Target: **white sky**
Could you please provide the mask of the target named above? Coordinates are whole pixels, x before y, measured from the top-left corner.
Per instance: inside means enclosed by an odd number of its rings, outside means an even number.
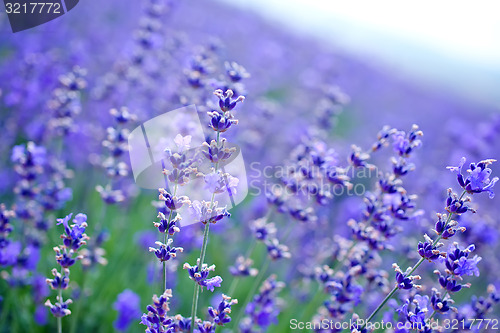
[[[373,28],[391,35],[415,41],[446,53],[461,57],[492,64],[500,65],[500,1],[421,1],[384,0],[368,1],[356,1],[292,0],[294,9],[307,8],[312,11],[306,20],[314,17],[313,10],[321,13],[322,24],[326,24],[334,18],[341,18],[367,28]],[[280,0],[272,0],[276,3],[284,3]]]
[[[473,98],[489,101],[500,106],[500,95],[496,87],[500,85],[500,0],[467,1],[463,0],[422,0],[414,1],[392,0],[221,0],[231,4],[256,11],[271,20],[279,22],[291,29],[315,35],[325,40],[333,42],[346,50],[381,60],[387,64],[401,68],[418,79],[429,80],[443,86],[448,86],[461,92],[470,93]]]

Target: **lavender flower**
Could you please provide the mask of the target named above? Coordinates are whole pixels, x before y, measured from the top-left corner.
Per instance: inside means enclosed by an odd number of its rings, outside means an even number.
[[[123,161],[124,155],[128,150],[128,142],[129,130],[125,127],[136,120],[136,116],[130,113],[127,107],[123,107],[119,109],[111,109],[110,113],[115,122],[115,126],[106,128],[107,135],[106,139],[102,141],[102,146],[108,150],[108,154],[100,163],[109,178],[109,183],[105,186],[100,185],[96,186],[96,190],[100,193],[102,200],[107,204],[115,204],[121,202],[126,199],[126,194],[122,188],[116,187],[120,184],[120,180],[128,175],[129,169],[128,164]]]
[[[397,264],[393,264],[393,268],[395,269],[396,273],[396,287],[399,289],[403,289],[408,290],[414,288],[419,289],[422,287],[421,286],[414,283],[413,281],[415,280],[419,280],[422,278],[418,275],[409,275],[411,271],[411,269],[409,269],[405,272],[403,272]]]
[[[432,239],[426,234],[424,235],[425,241],[424,243],[420,242],[418,244],[418,252],[420,256],[430,261],[434,261],[444,255],[437,248],[445,244],[439,243],[435,245],[434,246]]]
[[[407,157],[415,148],[421,147],[422,142],[417,137],[423,136],[423,132],[419,130],[418,126],[413,125],[412,129],[407,133],[401,131],[397,131],[392,134],[393,142],[393,147],[396,152],[401,156]]]
[[[221,111],[226,112],[233,110],[236,106],[238,102],[242,102],[246,99],[245,98],[244,96],[238,96],[235,98],[233,98],[234,94],[232,90],[227,90],[224,92],[219,89],[214,92],[214,93],[219,99],[219,106],[221,110]]]
[[[127,289],[120,293],[117,297],[117,299],[113,306],[116,311],[118,311],[118,317],[114,323],[115,329],[122,331],[126,331],[130,325],[140,314],[140,300],[139,296],[132,291]]]
[[[213,322],[217,325],[222,326],[230,322],[232,318],[228,315],[231,314],[231,309],[232,305],[239,303],[237,300],[223,294],[222,296],[222,300],[216,308],[210,307],[208,309],[208,313],[211,318],[213,318]]]
[[[202,152],[206,158],[210,160],[213,164],[228,160],[236,151],[235,147],[230,148],[225,146],[226,144],[226,138],[221,138],[219,144],[214,140],[212,140],[209,145],[207,142],[203,142],[203,146],[207,148],[207,150],[203,150]]]
[[[156,295],[153,296],[153,305],[148,305],[147,309],[148,313],[142,315],[140,323],[147,326],[146,333],[167,332],[174,332],[173,328],[168,328],[172,322],[172,319],[167,316],[167,312],[170,310],[169,305],[169,301],[172,296],[172,291],[168,289],[159,297]]]
[[[279,241],[276,237],[266,241],[267,250],[269,256],[272,260],[276,260],[284,258],[289,258],[292,256],[291,255],[287,246],[279,243]]]
[[[63,218],[57,219],[58,225],[63,224],[65,233],[60,236],[63,240],[63,244],[54,248],[57,263],[61,266],[60,272],[55,269],[51,270],[54,278],[46,280],[47,284],[54,290],[58,290],[57,302],[52,304],[50,300],[46,301],[45,305],[50,308],[51,313],[57,318],[58,328],[58,332],[62,331],[61,317],[72,314],[68,307],[72,302],[71,298],[64,301],[62,292],[69,287],[69,267],[75,264],[77,260],[84,259],[83,255],[77,253],[81,246],[86,244],[86,240],[89,240],[88,236],[84,233],[87,226],[87,216],[84,214],[77,214],[73,220],[73,224],[69,225],[72,213]]]
[[[261,241],[265,241],[271,237],[275,235],[277,230],[274,223],[271,222],[271,223],[267,221],[267,218],[260,218],[255,220],[250,223],[250,227],[256,239]]]
[[[12,210],[7,210],[5,205],[2,203],[0,206],[0,267],[9,266],[15,264],[19,255],[21,251],[21,244],[18,242],[14,242],[8,238],[13,229],[9,222],[15,216],[15,212]]]
[[[499,179],[498,177],[494,177],[491,181],[489,178],[492,171],[488,166],[497,160],[491,159],[483,160],[477,163],[470,163],[470,169],[467,170],[468,175],[464,176],[462,173],[462,169],[466,161],[464,156],[457,167],[446,167],[451,171],[457,173],[457,179],[460,186],[469,193],[471,194],[475,193],[488,192],[490,198],[494,198],[493,188],[495,184]]]
[[[54,133],[58,135],[66,135],[73,130],[74,124],[74,117],[81,112],[81,91],[86,88],[87,84],[84,78],[88,72],[85,69],[75,66],[72,71],[59,77],[59,86],[52,92],[52,99],[48,102],[48,106],[52,113],[52,117],[49,123],[49,129]]]
[[[254,268],[252,268],[253,260],[246,258],[246,260],[244,256],[238,256],[234,265],[230,267],[229,268],[230,273],[235,277],[242,276],[255,276],[258,274],[258,270]]]
[[[277,322],[277,317],[279,313],[278,302],[277,295],[284,286],[284,283],[277,281],[275,275],[272,275],[263,282],[258,294],[254,296],[252,301],[247,305],[245,311],[246,317],[241,322],[239,328],[243,333],[255,332],[254,327],[256,327],[264,331],[272,324]]]
[[[218,203],[219,202],[215,201],[211,205],[210,202],[194,200],[189,208],[190,213],[193,219],[201,222],[204,224],[214,224],[221,220],[225,217],[229,217],[232,215],[228,212],[226,207],[217,207]]]
[[[470,245],[462,251],[459,247],[457,242],[448,251],[445,263],[448,273],[458,277],[465,275],[472,275],[479,276],[479,270],[477,267],[478,262],[481,261],[482,258],[476,255],[472,258],[469,257],[470,253],[474,251],[476,246]]]
[[[56,296],[57,302],[53,304],[51,302],[48,298],[44,305],[50,308],[49,309],[54,317],[59,318],[67,316],[71,314],[71,312],[68,308],[68,305],[73,303],[71,299],[67,299],[66,301],[61,301],[61,296]]]
[[[202,287],[206,287],[208,291],[209,290],[213,292],[215,287],[220,287],[223,280],[220,276],[216,276],[211,278],[208,278],[209,273],[215,270],[215,265],[208,266],[207,264],[201,265],[201,270],[199,265],[200,261],[199,258],[196,266],[192,266],[187,263],[184,264],[183,268],[188,270],[189,278],[195,282]]]
[[[166,244],[163,243],[159,241],[155,242],[155,244],[159,247],[157,248],[150,247],[149,250],[150,252],[154,252],[156,256],[160,261],[160,262],[164,262],[176,257],[177,256],[177,252],[183,252],[183,248],[179,247],[172,247],[171,245],[173,241],[173,239],[169,238],[171,239],[168,239]]]
[[[427,324],[426,321],[426,315],[428,311],[429,300],[429,296],[422,296],[417,294],[413,298],[411,302],[409,298],[397,311],[400,315],[404,321],[410,322],[414,328],[420,331],[424,330]]]
[[[440,313],[445,313],[449,311],[453,308],[454,309],[451,305],[454,302],[451,300],[445,300],[441,293],[436,290],[438,289],[433,288],[432,291],[432,295],[430,301],[431,306],[434,310]]]

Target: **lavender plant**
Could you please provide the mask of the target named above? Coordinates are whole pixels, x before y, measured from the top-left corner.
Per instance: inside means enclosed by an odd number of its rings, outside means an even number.
[[[54,247],[56,261],[60,267],[59,269],[55,268],[52,271],[53,278],[47,278],[46,282],[52,289],[58,291],[54,305],[48,298],[45,304],[50,310],[53,316],[57,318],[57,332],[62,333],[62,318],[71,314],[69,306],[72,302],[71,298],[63,299],[63,291],[69,287],[69,281],[70,267],[74,265],[77,261],[85,258],[79,252],[80,248],[84,245],[89,238],[84,232],[87,226],[87,216],[84,214],[77,214],[70,225],[69,223],[72,217],[72,213],[63,218],[57,219],[57,225],[63,224],[64,232],[61,236],[64,244]]]
[[[481,259],[477,254],[473,257],[469,254],[476,248],[473,244],[464,249],[460,248],[457,242],[447,252],[443,253],[438,248],[445,245],[439,241],[453,237],[457,231],[465,232],[465,228],[461,227],[454,217],[474,210],[470,206],[471,198],[464,195],[468,194],[475,194],[487,192],[490,198],[494,197],[493,187],[499,178],[490,179],[491,170],[488,166],[495,161],[491,159],[481,161],[477,163],[471,163],[466,175],[461,172],[466,161],[463,157],[458,167],[448,167],[452,172],[456,172],[458,182],[463,191],[459,196],[449,189],[446,204],[447,215],[439,214],[435,227],[436,239],[432,239],[425,234],[425,243],[419,242],[418,251],[421,258],[414,266],[402,271],[397,264],[393,264],[396,271],[396,285],[376,308],[359,329],[362,332],[365,328],[395,293],[399,290],[409,290],[421,287],[413,281],[422,279],[419,275],[412,275],[425,260],[434,261],[439,259],[445,263],[445,274],[438,270],[435,271],[444,294],[433,292],[434,312],[447,313],[450,309],[449,304],[453,300],[447,295],[460,291],[464,286],[469,288],[469,284],[459,284],[465,275],[479,275],[477,264]],[[425,321],[425,312],[426,306],[419,302],[427,303],[429,298],[422,298],[416,300],[416,308],[410,313],[408,309],[409,299],[399,311],[405,314],[407,319],[413,323],[418,322],[420,330],[430,330],[429,323]]]
[[[193,202],[192,208],[198,219],[205,225],[202,248],[195,267],[185,263],[184,269],[188,269],[189,276],[195,283],[192,305],[190,331],[194,332],[200,287],[205,287],[209,290],[213,291],[215,286],[220,287],[222,279],[219,275],[208,279],[209,272],[215,269],[215,265],[209,266],[204,263],[208,241],[210,224],[215,224],[223,218],[231,216],[225,207],[218,207],[218,203],[215,199],[218,193],[228,192],[229,196],[232,196],[232,188],[237,180],[227,173],[219,172],[219,166],[230,157],[234,150],[225,146],[225,141],[220,134],[225,132],[232,126],[238,124],[238,120],[234,118],[233,111],[237,104],[245,99],[243,96],[232,97],[235,95],[231,89],[224,92],[221,90],[217,90],[213,93],[219,98],[219,106],[220,112],[214,111],[207,113],[211,117],[209,125],[216,134],[216,140],[212,140],[207,150],[204,155],[209,159],[213,166],[210,173],[204,175],[204,179],[207,185],[207,189],[213,194],[209,202]],[[221,326],[227,322],[220,322]]]

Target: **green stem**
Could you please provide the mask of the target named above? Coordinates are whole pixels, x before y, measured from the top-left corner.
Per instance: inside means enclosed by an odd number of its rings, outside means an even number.
[[[76,309],[72,319],[71,329],[70,332],[73,333],[75,332],[78,321],[78,319],[83,301],[84,301],[85,293],[85,284],[86,276],[90,273],[86,270],[85,269],[82,273],[82,280],[80,289],[81,289],[80,299],[77,305],[76,304]]]
[[[361,329],[362,330],[366,327],[367,323],[378,313],[389,300],[396,292],[399,288],[397,286],[392,289],[392,290],[372,313],[365,322]],[[411,275],[422,263],[425,259],[422,257],[417,263],[410,271],[411,272],[404,274],[407,276]],[[451,219],[454,214],[450,212],[448,215],[443,231],[447,229],[446,228],[451,220]],[[442,238],[442,234],[436,238],[432,245],[435,246]],[[459,198],[459,202],[462,199],[466,192],[465,190],[464,190]]]
[[[191,327],[189,332],[193,332],[194,330],[195,320],[195,316],[197,311],[197,307],[199,295],[199,290],[200,286],[197,284],[199,283],[195,283],[193,295],[192,305],[191,312]]]
[[[58,333],[62,333],[62,317],[57,317],[57,321]],[[59,289],[59,301],[62,305],[63,300],[62,302],[62,289]]]
[[[191,325],[190,332],[193,332],[194,330],[195,321],[198,304],[199,297],[200,287],[196,281],[195,283],[192,305],[191,314]],[[208,240],[209,233],[210,221],[206,221],[205,226],[202,247],[198,264],[198,272],[200,272],[204,262]],[[213,193],[211,198],[210,207],[213,209],[215,197],[215,193]],[[217,132],[217,137],[216,141],[218,147],[220,140],[220,132]],[[217,172],[218,166],[218,162],[215,165],[215,172]]]

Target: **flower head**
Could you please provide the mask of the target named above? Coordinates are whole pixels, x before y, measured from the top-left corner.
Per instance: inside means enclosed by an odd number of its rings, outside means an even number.
[[[470,167],[467,171],[467,176],[462,175],[462,169],[466,161],[464,156],[457,167],[446,167],[451,171],[457,173],[457,179],[461,187],[469,193],[471,194],[484,192],[488,192],[490,198],[493,198],[494,196],[493,188],[495,184],[499,179],[498,177],[494,177],[494,178],[490,180],[490,176],[492,171],[488,166],[497,160],[491,159],[483,160],[477,163],[471,163]]]
[[[418,252],[420,256],[430,261],[433,261],[441,257],[441,252],[436,248],[439,246],[434,245],[432,239],[426,235],[423,236],[427,239],[424,243],[420,242],[418,244]]]
[[[209,290],[213,292],[215,287],[220,287],[223,280],[220,276],[216,276],[211,278],[208,278],[209,273],[215,270],[215,265],[208,266],[207,264],[199,265],[200,259],[197,260],[197,265],[193,266],[187,263],[184,264],[183,268],[188,270],[189,275],[190,279],[194,281],[200,285],[200,286],[205,287]]]
[[[218,172],[213,172],[208,174],[204,176],[205,185],[205,189],[209,191],[210,193],[214,193],[218,194],[228,192],[229,195],[232,196],[236,194],[236,189],[239,183],[239,179],[230,175],[229,173],[224,173],[220,171],[216,171]]]
[[[69,226],[69,221],[73,215],[71,213],[64,218],[57,219],[57,225],[63,224],[66,234],[61,236],[63,243],[66,248],[74,250],[78,250],[81,246],[86,244],[86,240],[89,240],[88,236],[84,233],[87,226],[86,219],[87,221],[87,216],[84,214],[78,214],[73,220],[73,224]]]
[[[450,273],[456,276],[471,275],[479,276],[479,270],[477,267],[477,265],[482,258],[476,255],[474,257],[470,257],[470,253],[475,250],[475,245],[470,245],[465,249],[459,249],[458,243],[454,243],[448,252],[447,257],[445,262],[446,266]]]
[[[219,304],[217,308],[209,307],[208,309],[208,313],[211,318],[213,318],[214,323],[221,326],[230,322],[232,318],[228,315],[231,313],[231,309],[232,305],[237,304],[239,301],[223,294],[222,296],[222,300]]]
[[[169,306],[169,301],[172,296],[172,292],[171,289],[168,289],[159,297],[156,295],[153,296],[153,304],[147,306],[148,313],[142,315],[140,323],[147,326],[148,328],[147,332],[174,332],[171,330],[169,330],[169,326],[172,324],[172,320],[167,314],[170,309]]]
[[[190,213],[194,219],[203,223],[203,224],[212,223],[216,223],[225,217],[229,217],[232,215],[227,211],[226,207],[217,207],[218,203],[216,200],[211,207],[210,202],[194,200],[189,208]]]
[[[228,112],[224,113],[220,113],[216,111],[211,111],[213,112],[207,112],[207,114],[211,117],[209,125],[213,130],[217,132],[222,132],[220,133],[227,131],[232,125],[236,125],[238,124],[238,120],[234,118],[232,114]]]
[[[183,252],[183,248],[181,247],[175,247],[171,246],[173,239],[169,237],[166,244],[163,243],[159,241],[155,242],[156,245],[158,245],[158,248],[150,247],[149,250],[150,252],[154,252],[157,258],[162,262],[164,262],[176,257],[177,256],[177,252]]]
[[[246,99],[245,98],[244,96],[238,96],[237,98],[233,98],[234,94],[232,90],[229,89],[224,93],[220,88],[213,93],[219,98],[219,106],[222,111],[225,112],[233,110],[238,102],[242,102]]]
[[[71,314],[71,312],[68,308],[68,305],[72,303],[72,299],[67,299],[66,301],[62,302],[61,301],[58,295],[57,297],[57,302],[54,304],[52,304],[49,299],[45,302],[45,306],[49,307],[52,314],[56,317],[63,317]]]

